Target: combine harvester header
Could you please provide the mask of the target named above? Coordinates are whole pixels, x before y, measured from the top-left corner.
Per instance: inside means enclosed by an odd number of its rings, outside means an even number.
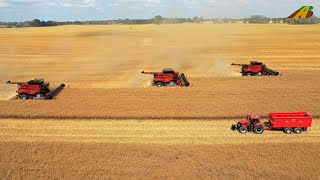
[[[55,91],[50,92],[49,87],[50,83],[46,82],[42,79],[36,79],[26,82],[14,82],[8,81],[7,84],[16,84],[18,85],[17,96],[21,99],[25,99],[23,100],[30,99],[46,99],[51,100],[61,92],[65,86],[65,84],[62,84],[54,90]]]
[[[276,76],[281,75],[280,73],[267,67],[266,65],[261,62],[255,61],[251,61],[250,64],[237,64],[233,63],[230,65],[237,66],[242,66],[241,72],[242,76]]]
[[[152,84],[158,86],[158,87],[165,86],[189,86],[190,84],[186,77],[183,73],[181,74],[178,73],[180,72],[176,72],[172,69],[170,68],[166,68],[161,72],[147,72],[143,71],[140,73],[145,74],[153,74],[154,76],[154,80],[153,78]]]

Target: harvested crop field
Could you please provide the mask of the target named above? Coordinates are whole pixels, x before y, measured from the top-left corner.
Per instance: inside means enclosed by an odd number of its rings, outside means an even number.
[[[190,121],[179,121],[175,120],[161,121],[150,120],[142,121],[133,120],[113,121],[98,120],[84,121],[66,120],[62,121],[52,120],[8,120],[1,120],[0,149],[1,157],[0,172],[4,178],[22,178],[33,179],[44,178],[55,179],[63,178],[72,179],[76,176],[81,179],[103,178],[112,179],[125,179],[174,178],[201,179],[205,178],[220,179],[277,178],[289,178],[298,179],[302,178],[317,179],[319,172],[320,125],[318,120],[314,122],[314,127],[300,135],[287,135],[280,131],[266,132],[262,135],[248,134],[244,135],[237,132],[232,132],[228,127],[236,121],[227,120],[211,121],[196,120]]]
[[[63,26],[44,28],[1,29],[0,38],[0,117],[0,174],[4,179],[75,179],[160,179],[166,178],[181,179],[251,179],[256,178],[273,179],[317,179],[319,172],[320,126],[319,122],[320,112],[320,25],[296,25],[200,24],[180,24],[176,25],[121,25],[99,26]],[[315,118],[313,126],[308,132],[300,135],[286,135],[279,131],[266,132],[262,135],[248,134],[243,135],[230,130],[230,126],[245,115],[255,113],[263,117],[274,111],[306,111]],[[5,84],[7,80],[18,81],[27,81],[34,78],[44,78],[51,82],[51,89],[64,82],[67,86],[53,101],[23,101],[15,98],[16,86]],[[139,74],[143,71],[160,71],[165,67],[171,67],[186,74],[192,85],[188,87],[150,87],[151,76]],[[282,76],[274,77],[240,77],[240,67],[230,67],[231,63],[247,63],[251,60],[259,60],[264,62],[272,69],[282,72]]]
[[[262,115],[272,111],[306,111],[319,118],[320,86],[319,25],[302,26],[278,25],[211,24],[182,24],[180,25],[137,25],[127,26],[123,25],[103,26],[64,26],[45,28],[3,29],[0,37],[0,43],[7,45],[0,47],[1,72],[0,97],[0,117],[7,118],[24,118],[28,117],[65,119],[69,118],[142,119],[170,119],[187,118],[191,119],[226,118],[243,116],[248,113],[256,113]],[[19,100],[12,100],[15,94],[16,86],[4,84],[7,80],[25,81],[41,77],[52,82],[52,88],[64,82],[67,87],[56,100],[51,102],[45,101],[23,102]],[[170,67],[187,74],[192,86],[187,88],[156,88],[150,87],[151,76],[139,74],[142,70],[159,71],[166,67]],[[270,68],[280,71],[284,75],[277,77],[239,77],[240,67],[230,67],[231,62],[240,63],[247,63],[252,59],[260,60],[266,63]]]
[[[307,73],[301,72],[296,73],[288,72],[285,76],[279,77],[227,78],[189,78],[195,84],[189,88],[173,87],[161,88],[155,87],[131,89],[83,89],[67,88],[53,101],[24,101],[18,100],[0,101],[0,107],[3,111],[0,112],[0,116],[8,118],[50,118],[65,119],[72,118],[77,119],[81,118],[100,119],[128,119],[132,118],[139,119],[215,119],[227,118],[226,119],[242,117],[249,113],[255,113],[265,117],[269,112],[278,111],[307,111],[315,117],[319,117],[320,109],[319,103],[320,99],[319,93],[320,89],[319,77],[320,73],[315,74],[311,72]]]
[[[319,171],[319,143],[302,143],[298,145],[295,143],[288,143],[250,144],[245,146],[231,145],[193,145],[189,144],[175,145],[143,144],[87,143],[83,144],[79,143],[49,142],[38,142],[34,143],[22,142],[4,142],[0,144],[1,150],[1,165],[0,172],[4,178],[25,179],[107,179],[165,179],[169,178],[176,179],[268,179],[305,179],[318,179]]]
[[[90,143],[127,143],[148,144],[152,143],[159,144],[206,144],[210,145],[225,144],[234,144],[241,145],[255,143],[278,143],[284,142],[298,143],[305,142],[320,143],[320,121],[316,120],[313,122],[313,126],[310,130],[299,135],[294,134],[290,135],[285,134],[281,131],[266,131],[263,135],[258,135],[249,133],[245,135],[230,130],[231,125],[236,123],[237,120],[168,120],[165,121],[161,120],[92,120],[24,120],[4,119],[0,121],[1,132],[0,141],[52,142],[62,141],[65,142]]]

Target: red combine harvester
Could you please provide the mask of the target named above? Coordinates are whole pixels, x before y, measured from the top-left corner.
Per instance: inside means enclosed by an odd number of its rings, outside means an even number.
[[[65,86],[65,84],[61,84],[58,88],[57,87],[54,91],[50,92],[49,87],[50,83],[46,82],[42,79],[34,79],[36,80],[31,80],[27,82],[13,82],[9,81],[6,83],[11,84],[16,84],[18,85],[18,89],[17,91],[18,95],[17,96],[22,99],[26,100],[27,99],[53,99]]]
[[[278,76],[280,73],[274,70],[267,68],[267,66],[261,62],[255,61],[251,61],[250,64],[237,64],[233,63],[230,65],[237,66],[242,66],[241,72],[242,76]]]
[[[249,115],[248,114],[247,119],[239,121],[236,125],[232,125],[231,129],[233,130],[237,130],[241,133],[244,133],[252,131],[258,134],[262,134],[264,130],[281,130],[285,132],[283,133],[289,134],[293,132],[299,135],[302,131],[306,131],[312,124],[312,117],[305,112],[278,112],[276,113],[269,113],[267,122],[265,122],[265,126],[262,125],[262,123],[257,115]]]
[[[162,72],[145,72],[143,71],[140,73],[145,74],[153,74],[154,76],[154,78],[152,84],[158,86],[158,87],[165,86],[178,86],[176,85],[183,86],[189,86],[190,84],[187,79],[185,75],[182,73],[183,74],[179,74],[179,72],[175,72],[173,69],[169,68],[165,68]]]

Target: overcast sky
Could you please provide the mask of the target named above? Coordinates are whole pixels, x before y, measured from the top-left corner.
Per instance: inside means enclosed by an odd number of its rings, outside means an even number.
[[[189,17],[198,16],[219,18],[224,17],[232,18],[245,17],[252,15],[264,15],[270,17],[287,17],[303,5],[310,5],[314,6],[314,14],[319,17],[320,11],[320,5],[319,0],[0,0],[0,21],[19,21],[32,20],[36,18],[43,20],[54,20],[58,21],[75,20],[101,20],[125,18],[131,18],[140,19],[151,18],[157,15],[161,15],[165,17]]]

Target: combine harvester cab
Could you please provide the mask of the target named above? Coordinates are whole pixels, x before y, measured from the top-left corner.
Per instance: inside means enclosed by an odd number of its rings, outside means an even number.
[[[281,75],[280,73],[267,67],[266,65],[261,62],[255,61],[251,61],[250,64],[237,64],[233,63],[230,65],[237,66],[241,66],[241,72],[242,76],[276,76]]]
[[[164,86],[189,86],[190,84],[186,77],[184,73],[180,74],[178,73],[180,72],[176,72],[172,69],[170,68],[166,68],[161,72],[147,72],[143,71],[140,73],[145,74],[153,74],[154,78],[153,79],[152,84],[159,87]]]
[[[49,87],[50,83],[46,82],[42,79],[35,79],[27,82],[14,82],[8,81],[7,84],[17,84],[18,86],[17,95],[19,98],[24,100],[29,99],[47,99],[51,100],[61,92],[65,86],[65,84],[62,84],[54,90],[55,91],[50,92]]]
[[[252,131],[258,134],[262,134],[264,130],[280,130],[287,134],[291,134],[293,131],[295,134],[299,134],[311,127],[312,123],[312,117],[305,112],[278,112],[274,113],[269,113],[268,117],[268,121],[264,123],[264,127],[258,116],[254,115],[248,115],[246,120],[242,120],[237,123],[236,125],[232,125],[231,128],[233,130],[237,130],[241,133],[244,133]]]

